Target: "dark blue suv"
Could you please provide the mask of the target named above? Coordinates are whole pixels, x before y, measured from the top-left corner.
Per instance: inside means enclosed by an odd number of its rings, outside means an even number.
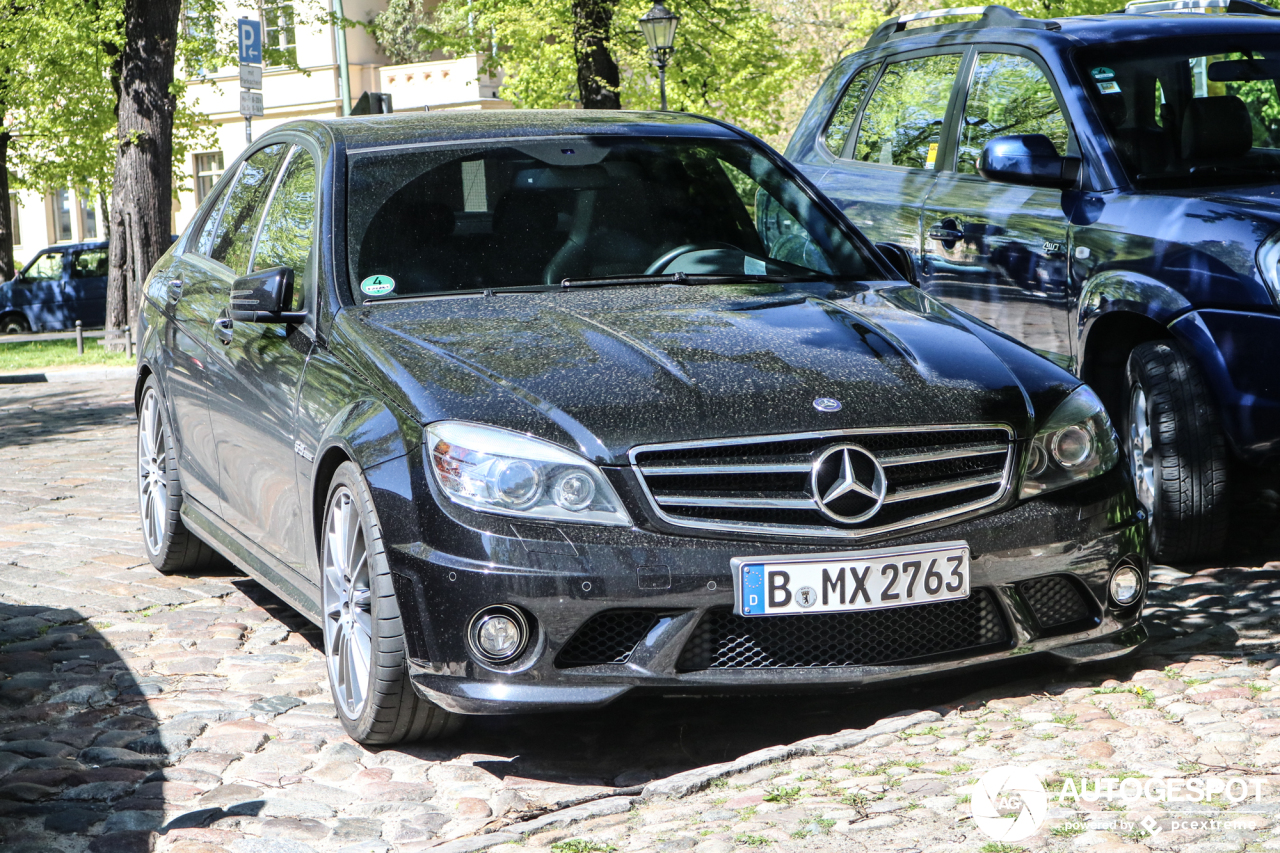
[[[55,331],[73,328],[78,319],[86,328],[103,327],[105,320],[107,281],[109,258],[107,242],[94,242],[49,247],[40,252],[11,280],[0,285],[0,333],[10,334],[34,331]]]
[[[1244,468],[1265,469],[1280,453],[1280,16],[1278,11],[1240,0],[1131,3],[1124,13],[1048,20],[1028,19],[1004,7],[937,12],[888,20],[873,34],[865,49],[844,59],[818,92],[786,152],[921,287],[1024,342],[1093,384],[1121,428],[1139,495],[1152,517],[1153,547],[1165,562],[1207,556],[1225,544],[1229,490]]]

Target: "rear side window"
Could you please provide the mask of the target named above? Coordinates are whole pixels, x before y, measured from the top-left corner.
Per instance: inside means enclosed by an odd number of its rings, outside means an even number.
[[[961,54],[944,54],[896,62],[887,66],[863,113],[855,148],[855,158],[860,161],[924,169],[935,168],[942,128],[948,103],[961,60]]]
[[[1067,154],[1068,138],[1068,125],[1047,78],[1037,65],[1025,57],[996,53],[982,53],[976,63],[965,109],[957,168],[961,173],[977,174],[976,165],[985,144],[999,135],[1042,134],[1051,140],[1060,155]]]
[[[73,278],[80,278],[103,277],[108,275],[108,266],[109,256],[106,248],[85,249],[73,254],[73,262],[71,274]]]
[[[227,199],[215,231],[209,256],[231,268],[238,276],[246,273],[254,237],[274,176],[286,147],[283,143],[269,146],[255,153],[247,159]]]
[[[860,106],[879,68],[879,62],[857,72],[849,85],[834,114],[825,135],[825,143],[832,154],[837,157],[842,156],[849,135],[852,130]]]

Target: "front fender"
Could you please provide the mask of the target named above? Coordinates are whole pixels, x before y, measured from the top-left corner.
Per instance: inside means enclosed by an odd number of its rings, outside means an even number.
[[[1146,275],[1130,271],[1113,269],[1098,273],[1085,281],[1079,297],[1078,322],[1079,353],[1085,352],[1084,342],[1096,321],[1107,314],[1119,311],[1146,316],[1165,327],[1180,316],[1192,310],[1193,306],[1183,295],[1163,282]]]

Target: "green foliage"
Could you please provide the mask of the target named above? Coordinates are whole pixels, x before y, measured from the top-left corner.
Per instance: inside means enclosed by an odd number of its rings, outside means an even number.
[[[771,844],[772,840],[766,837],[744,833],[741,833],[734,838],[734,843],[739,845],[758,848],[767,846]]]
[[[615,846],[602,842],[584,839],[570,839],[554,843],[551,847],[552,853],[611,853],[616,850]]]
[[[124,352],[111,352],[99,345],[96,339],[86,339],[84,355],[78,355],[75,340],[48,340],[18,343],[5,343],[0,340],[0,372],[39,370],[55,367],[125,366],[134,365],[135,359],[126,356]]]
[[[767,789],[763,797],[765,802],[791,804],[799,797],[801,790],[800,786],[788,787],[775,786]]]
[[[674,55],[667,70],[667,90],[670,109],[718,116],[764,134],[781,130],[783,116],[779,100],[797,75],[805,75],[817,57],[811,49],[783,37],[772,15],[755,7],[747,0],[672,0],[668,7],[681,17]],[[575,50],[575,25],[572,0],[442,0],[429,25],[418,30],[423,50],[459,54],[475,52],[489,57],[490,66],[500,66],[505,76],[501,94],[518,106],[549,108],[570,106],[580,101]],[[636,22],[651,6],[651,0],[615,0],[607,45],[621,72],[621,98],[624,108],[651,109],[659,105],[658,77]]]
[[[430,20],[422,0],[388,0],[387,8],[374,17],[370,31],[380,46],[394,64],[404,64],[428,61],[432,58],[431,52],[423,47],[418,38],[419,30],[429,26]]]
[[[980,849],[981,853],[1021,853],[1025,848],[1015,845],[993,841],[983,845]]]

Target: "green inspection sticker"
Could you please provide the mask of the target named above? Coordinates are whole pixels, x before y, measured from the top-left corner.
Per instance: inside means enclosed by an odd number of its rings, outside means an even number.
[[[1098,81],[1104,81],[1113,80],[1115,76],[1115,72],[1111,69],[1107,67],[1098,67],[1091,70],[1091,76]]]
[[[366,294],[372,296],[380,296],[385,295],[393,290],[395,285],[394,281],[391,277],[379,274],[367,277],[360,284],[361,290]]]

